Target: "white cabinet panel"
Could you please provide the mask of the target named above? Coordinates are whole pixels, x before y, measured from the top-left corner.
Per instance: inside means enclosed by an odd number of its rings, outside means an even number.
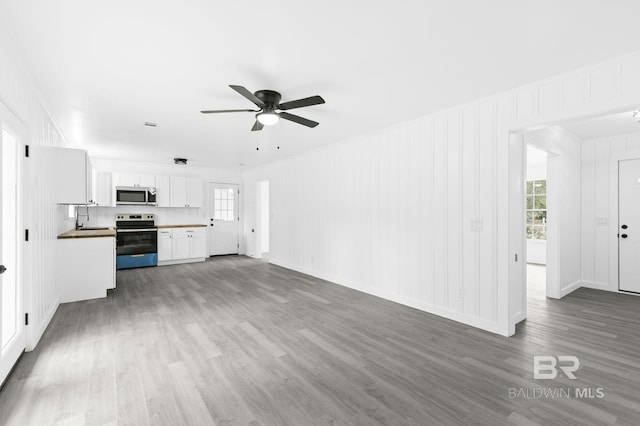
[[[188,196],[187,191],[187,178],[183,177],[179,177],[172,176],[170,179],[170,187],[171,207],[187,207],[187,200]]]
[[[85,150],[64,148],[54,148],[54,153],[52,158],[55,162],[56,172],[56,182],[55,186],[56,196],[56,203],[61,204],[87,204],[91,196],[91,173],[90,164]]]
[[[167,264],[201,261],[206,257],[206,241],[205,237],[206,233],[204,225],[203,227],[185,228],[162,228],[158,230],[158,261]]]
[[[138,185],[142,187],[155,187],[156,185],[156,176],[152,175],[139,175],[138,178]]]
[[[203,195],[202,196],[203,187],[202,180],[198,178],[192,178],[171,176],[170,179],[170,207],[201,207]]]
[[[129,174],[118,173],[113,175],[114,186],[124,186],[131,187],[136,186],[137,179],[137,175]]]
[[[190,253],[192,258],[202,258],[206,257],[206,249],[205,228],[194,228],[191,236]]]
[[[175,228],[172,239],[172,249],[173,251],[172,260],[186,259],[190,258],[190,240],[185,232],[175,232],[176,230]]]
[[[172,234],[171,229],[158,229],[158,261],[165,261],[173,259]]]
[[[114,175],[115,186],[138,187],[155,187],[156,183],[156,177],[153,175],[143,175],[135,174],[119,173]]]
[[[108,237],[100,238],[75,238],[58,240],[58,261],[59,281],[62,285],[60,302],[64,303],[106,297],[106,289],[115,288],[115,238]]]
[[[201,207],[203,200],[203,183],[202,179],[196,178],[189,178],[187,182],[188,191],[187,189],[188,196],[187,205],[193,208]]]
[[[156,201],[158,207],[171,207],[171,191],[170,176],[157,176],[155,180],[156,194]]]
[[[115,206],[113,194],[112,175],[110,172],[100,171],[93,170],[92,200],[96,206]]]

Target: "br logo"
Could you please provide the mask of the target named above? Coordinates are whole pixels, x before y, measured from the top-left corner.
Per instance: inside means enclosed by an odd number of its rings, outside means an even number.
[[[558,368],[570,379],[577,379],[573,373],[579,369],[580,364],[579,359],[575,356],[534,356],[533,361],[533,379],[555,379],[558,375]]]

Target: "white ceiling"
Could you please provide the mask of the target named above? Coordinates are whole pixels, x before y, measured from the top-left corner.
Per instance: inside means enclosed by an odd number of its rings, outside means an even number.
[[[366,133],[425,114],[638,50],[640,3],[636,1],[565,0],[405,1],[339,0],[224,1],[204,0],[172,1],[0,0],[0,22],[25,60],[70,144],[88,149],[92,156],[169,163],[174,156],[188,157],[193,164],[235,168],[242,162],[250,167]],[[252,114],[200,115],[200,109],[252,108],[252,104],[227,87],[231,84],[245,85],[249,90],[272,89],[282,92],[283,101],[321,94],[328,103],[293,111],[322,124],[313,130],[287,121],[261,132],[249,132],[254,120]],[[144,121],[159,122],[157,129],[143,127]]]

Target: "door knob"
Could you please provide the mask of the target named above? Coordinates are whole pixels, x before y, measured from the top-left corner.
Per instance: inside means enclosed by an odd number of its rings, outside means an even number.
[[[625,224],[621,226],[622,229],[626,229],[629,227]]]
[[[3,274],[7,269],[4,265],[0,265],[0,274]]]
[[[629,236],[626,234],[621,234],[621,238],[626,238]]]

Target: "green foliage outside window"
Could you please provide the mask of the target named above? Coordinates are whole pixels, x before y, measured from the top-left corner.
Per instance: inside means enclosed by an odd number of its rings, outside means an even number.
[[[546,225],[547,221],[546,198],[546,180],[536,180],[532,181],[527,181],[526,194],[526,227],[527,239],[546,240]]]

